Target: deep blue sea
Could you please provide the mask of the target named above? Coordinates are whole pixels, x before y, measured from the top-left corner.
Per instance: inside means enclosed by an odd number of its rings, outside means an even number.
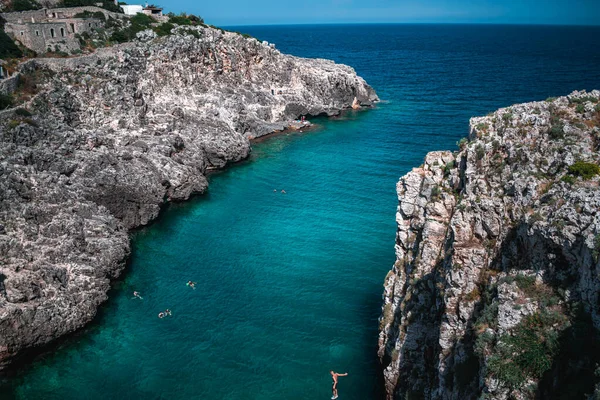
[[[321,126],[312,133],[281,135],[255,145],[251,159],[212,176],[208,194],[167,208],[157,223],[134,234],[132,262],[93,325],[65,341],[53,353],[39,358],[0,387],[0,397],[24,399],[327,399],[331,396],[329,369],[350,373],[339,384],[340,400],[381,399],[375,351],[383,279],[394,261],[396,195],[394,186],[400,176],[421,163],[426,151],[455,148],[455,142],[468,133],[468,119],[511,104],[567,94],[576,89],[600,89],[600,28],[534,26],[430,25],[340,25],[336,26],[281,26],[232,28],[276,44],[281,51],[304,57],[328,58],[351,65],[376,89],[383,102],[375,109],[317,121]],[[169,307],[173,317],[158,319],[156,313]],[[188,279],[198,283],[195,290],[185,286]],[[131,298],[133,290],[140,292],[144,300]]]

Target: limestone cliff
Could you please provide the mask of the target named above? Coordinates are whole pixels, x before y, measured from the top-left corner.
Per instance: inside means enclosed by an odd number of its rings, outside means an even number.
[[[272,46],[228,32],[209,28],[180,27],[170,36],[156,38],[150,30],[142,33],[139,41],[97,51],[94,55],[65,59],[35,59],[21,66],[20,85],[15,97],[25,102],[18,107],[0,112],[0,366],[4,366],[29,347],[43,345],[88,323],[106,297],[111,279],[120,275],[129,252],[128,230],[156,219],[162,204],[170,200],[184,200],[207,189],[206,171],[246,158],[250,150],[250,139],[284,128],[299,115],[332,115],[352,106],[355,99],[365,107],[378,99],[373,90],[349,67],[324,60],[312,60],[283,55]]]
[[[399,204],[397,215],[396,263],[385,279],[383,312],[380,321],[379,350],[389,399],[472,399],[585,398],[593,395],[598,381],[600,306],[598,266],[600,250],[600,190],[599,185],[600,91],[575,93],[569,96],[502,109],[485,117],[472,119],[470,137],[460,142],[460,152],[429,152],[423,166],[414,169],[402,178],[397,185]]]

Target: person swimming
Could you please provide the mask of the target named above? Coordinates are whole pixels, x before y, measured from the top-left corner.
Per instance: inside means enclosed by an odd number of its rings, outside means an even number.
[[[135,291],[133,293],[134,298],[136,298],[143,299],[140,294],[139,292]]]
[[[164,312],[160,312],[158,315],[158,317],[162,319],[163,318],[165,317],[165,313]]]
[[[196,282],[190,281],[188,281],[186,285],[192,288],[193,289],[195,289]]]
[[[285,190],[281,190],[282,195],[283,194],[286,194],[286,191]]]

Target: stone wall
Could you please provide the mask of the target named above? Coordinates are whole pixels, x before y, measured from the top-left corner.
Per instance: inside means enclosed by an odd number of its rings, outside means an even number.
[[[19,73],[15,73],[14,75],[9,78],[4,79],[0,80],[0,93],[2,94],[13,93],[17,89],[19,81]]]
[[[83,7],[60,8],[50,9],[45,9],[19,12],[1,13],[0,15],[6,22],[15,23],[40,22],[49,19],[65,19],[72,18],[76,15],[87,11],[91,13],[102,12],[106,18],[126,18],[124,14],[112,12],[98,7],[88,6]]]

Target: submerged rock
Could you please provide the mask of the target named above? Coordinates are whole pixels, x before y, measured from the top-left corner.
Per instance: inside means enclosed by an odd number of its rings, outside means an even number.
[[[600,240],[600,189],[598,141],[600,137],[600,91],[576,92],[567,97],[509,107],[484,117],[471,119],[471,135],[460,142],[460,152],[429,152],[422,167],[414,169],[402,178],[397,185],[399,203],[397,215],[396,263],[385,279],[383,312],[380,320],[379,355],[383,368],[388,399],[422,398],[431,399],[475,399],[580,398],[600,392],[594,385],[599,379],[594,373],[600,359],[600,348],[597,343],[600,320],[599,268]]]
[[[367,105],[378,99],[373,90],[349,67],[324,60],[312,60],[283,55],[272,46],[236,34],[209,28],[177,27],[174,35],[158,38],[145,31],[139,41],[99,50],[93,55],[64,59],[35,59],[21,66],[21,78],[30,100],[17,109],[0,112],[0,368],[5,366],[26,348],[43,345],[86,324],[95,316],[97,308],[107,298],[110,281],[121,273],[129,253],[128,229],[147,224],[156,218],[164,201],[184,200],[207,189],[206,171],[246,158],[250,151],[249,139],[279,130],[301,115],[334,114],[351,107],[354,97]]]

